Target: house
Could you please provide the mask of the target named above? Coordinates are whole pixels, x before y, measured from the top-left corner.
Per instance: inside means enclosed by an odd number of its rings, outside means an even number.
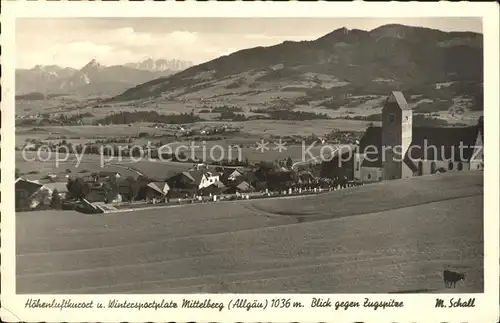
[[[240,181],[239,183],[235,183],[223,191],[226,194],[245,193],[254,192],[255,190],[255,188],[247,182],[245,181]]]
[[[225,168],[227,169],[224,169],[221,176],[221,180],[222,182],[227,184],[244,175],[244,173],[242,170],[230,168]]]
[[[314,181],[315,180],[315,176],[309,171],[305,170],[300,170],[302,171],[297,172],[297,176],[299,181],[303,183],[310,183]]]
[[[234,179],[237,180],[243,179],[246,181],[250,184],[254,186],[255,184],[258,180],[258,178],[256,174],[253,169],[247,170],[242,169],[243,175]]]
[[[90,191],[85,197],[87,201],[92,203],[101,202],[105,202],[107,197],[105,189],[101,187],[93,187]]]
[[[37,182],[26,179],[21,178],[17,178],[15,182],[15,205],[16,209],[20,209],[35,208],[41,205],[49,205],[51,201],[51,191],[44,186],[44,185]]]
[[[104,212],[103,208],[98,205],[93,203],[87,199],[82,199],[78,204],[76,208],[77,211],[84,213],[91,214],[95,214],[104,213]]]
[[[167,178],[166,182],[168,183],[171,188],[180,189],[190,189],[194,187],[196,187],[195,180],[192,175],[191,176],[189,171],[183,171],[185,172],[178,173],[168,178]]]
[[[220,181],[218,181],[208,186],[201,189],[200,190],[199,192],[203,195],[208,195],[212,194],[213,195],[217,195],[222,193],[226,190],[226,186]]]
[[[99,179],[108,179],[112,177],[119,178],[121,178],[121,174],[118,172],[104,171],[102,171],[98,173],[97,176]]]
[[[189,189],[193,188],[200,189],[207,187],[218,181],[219,181],[219,175],[204,171],[196,170],[189,170],[177,174],[167,179],[167,183],[168,183],[170,187],[178,189]]]
[[[390,94],[385,103],[382,113],[382,127],[369,127],[362,138],[354,156],[354,178],[366,182],[406,178],[437,173],[438,168],[448,171],[479,170],[483,169],[483,146],[484,134],[482,122],[470,127],[420,127],[412,124],[413,114],[401,92],[394,91]]]
[[[63,198],[64,198],[68,192],[67,186],[67,182],[51,182],[43,185],[51,192],[51,195],[56,189],[62,199]]]

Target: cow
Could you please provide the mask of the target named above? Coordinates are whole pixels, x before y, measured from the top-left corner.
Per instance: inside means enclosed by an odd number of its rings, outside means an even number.
[[[447,270],[444,270],[443,273],[443,279],[446,287],[455,287],[457,282],[461,280],[465,280],[465,274],[461,273],[459,273]]]

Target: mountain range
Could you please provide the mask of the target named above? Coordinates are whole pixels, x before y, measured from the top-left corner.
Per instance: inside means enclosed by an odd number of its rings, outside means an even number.
[[[124,66],[136,69],[156,72],[161,71],[180,71],[188,68],[194,65],[189,61],[184,61],[175,59],[169,60],[163,59],[159,59],[155,60],[151,58],[138,63],[130,63],[124,64]]]
[[[435,92],[439,89],[450,97],[458,95],[482,95],[483,69],[483,34],[468,32],[446,32],[427,28],[390,24],[368,31],[354,29],[340,28],[315,40],[294,42],[287,41],[274,46],[245,49],[184,70],[173,75],[159,78],[131,88],[111,99],[116,101],[137,100],[182,100],[220,98],[255,98],[254,102],[266,101],[262,93],[272,93],[274,97],[292,97],[303,102],[337,97],[344,94],[357,95],[384,94],[397,89],[416,94]]]
[[[131,87],[160,77],[170,75],[193,65],[191,62],[176,60],[168,60],[162,59],[154,60],[150,58],[142,62],[111,66],[103,66],[94,59],[80,69],[71,68],[54,65],[38,65],[30,69],[16,69],[16,95],[38,92],[45,94],[76,94],[88,96],[89,95],[115,95],[120,93]]]

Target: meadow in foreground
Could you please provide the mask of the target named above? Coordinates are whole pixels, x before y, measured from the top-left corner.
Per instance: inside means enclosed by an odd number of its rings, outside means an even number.
[[[445,292],[441,274],[446,267],[467,273],[467,280],[456,286],[455,292],[483,292],[483,172],[467,172],[384,182],[315,196],[286,199],[237,202],[154,209],[144,211],[91,216],[70,212],[57,211],[20,213],[16,214],[17,262],[17,293],[190,293],[203,292],[266,293],[289,292],[338,293]]]

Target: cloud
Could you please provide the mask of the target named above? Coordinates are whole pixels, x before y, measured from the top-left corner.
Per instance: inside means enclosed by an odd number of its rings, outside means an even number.
[[[20,36],[17,45],[18,67],[29,67],[39,64],[54,64],[78,68],[86,64],[89,60],[94,58],[104,65],[112,65],[123,64],[131,61],[142,60],[148,57],[178,59],[189,57],[196,58],[197,54],[205,48],[209,47],[197,33],[185,31],[177,31],[155,34],[143,32],[136,32],[132,27],[123,27],[92,34],[70,32],[64,37],[65,33],[58,32],[59,37],[45,38],[38,34],[38,40],[42,37],[43,41],[35,41],[26,35]]]
[[[444,22],[441,18],[425,22],[406,19],[348,19],[314,18],[308,19],[296,18],[249,19],[229,18],[183,18],[175,19],[153,18],[144,19],[138,18],[86,18],[48,19],[23,18],[16,22],[16,67],[29,68],[39,64],[52,64],[80,68],[93,58],[105,65],[115,65],[135,61],[141,61],[149,57],[158,58],[189,60],[196,64],[200,63],[247,48],[276,45],[286,40],[295,41],[316,39],[339,27],[369,29],[388,23],[426,24],[431,27],[453,26],[454,30],[465,23],[462,18]]]
[[[91,33],[73,29],[63,32],[49,29],[45,31],[50,37],[38,34],[36,39],[31,38],[28,31],[24,31],[19,37],[17,52],[18,56],[18,67],[31,67],[38,64],[53,64],[78,68],[82,67],[89,61],[94,58],[103,65],[117,65],[135,61],[141,61],[149,57],[156,58],[177,59],[190,60],[197,64],[250,47],[275,45],[285,40],[300,40],[305,38],[299,36],[276,36],[255,33],[241,34],[218,32],[196,32],[181,30],[148,32],[138,31],[130,25]],[[306,38],[316,38],[311,36]],[[32,52],[36,49],[36,54]]]
[[[275,36],[264,33],[241,33],[231,32],[226,29],[205,31],[201,30],[194,31],[183,28],[162,30],[161,26],[172,22],[158,22],[155,28],[145,29],[140,24],[130,25],[120,25],[113,21],[104,25],[102,21],[96,24],[91,21],[87,23],[82,19],[74,20],[65,19],[48,21],[42,20],[28,20],[23,22],[17,34],[17,66],[21,68],[28,68],[40,64],[47,65],[52,64],[80,68],[94,58],[103,65],[117,65],[135,61],[141,61],[150,57],[154,58],[177,59],[189,60],[196,64],[200,63],[247,48],[274,45],[286,40],[299,40],[305,38],[298,36]],[[123,19],[122,23],[131,23]]]

